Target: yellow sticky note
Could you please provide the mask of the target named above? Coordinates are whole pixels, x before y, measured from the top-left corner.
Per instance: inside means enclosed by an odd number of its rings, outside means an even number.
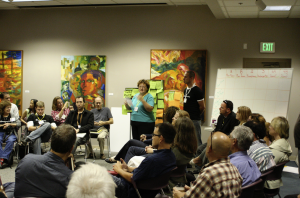
[[[171,92],[170,90],[169,95],[169,101],[173,101],[174,99],[174,92]]]
[[[163,123],[163,119],[156,119],[155,124]]]
[[[153,98],[156,98],[156,90],[150,90],[150,94],[151,94]]]
[[[157,117],[163,117],[163,109],[157,109],[156,116]]]
[[[163,110],[164,106],[164,101],[162,100],[158,100],[158,108],[162,108]]]
[[[177,91],[176,91],[174,95],[174,100],[180,101],[181,97],[181,92]]]
[[[162,92],[157,95],[158,97],[158,99],[164,99],[164,92]]]
[[[179,101],[173,100],[174,101],[169,101],[168,103],[170,108],[172,106],[179,107],[180,103]]]
[[[153,112],[156,112],[157,110],[157,105],[155,104],[153,108]]]
[[[139,90],[137,89],[133,89],[132,92],[132,96],[133,96],[138,93],[139,93]]]
[[[132,90],[125,90],[123,96],[123,98],[131,98],[132,94]]]
[[[156,89],[156,81],[150,81],[150,89]]]
[[[156,81],[156,89],[161,89],[162,87],[162,81]]]
[[[156,120],[156,114],[157,113],[153,112],[154,117]]]

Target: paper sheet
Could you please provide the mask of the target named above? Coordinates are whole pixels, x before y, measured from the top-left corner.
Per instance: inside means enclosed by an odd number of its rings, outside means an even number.
[[[177,91],[175,91],[174,98],[174,100],[180,101],[181,96],[181,92]]]
[[[157,105],[155,103],[153,110],[153,112],[157,112]]]
[[[150,90],[150,94],[151,94],[153,98],[156,98],[156,90]]]
[[[156,119],[155,124],[163,123],[163,119]]]
[[[164,101],[162,100],[158,100],[158,108],[162,108],[163,110],[164,106]]]
[[[172,100],[174,101],[169,101],[168,105],[169,103],[169,107],[172,106],[179,107],[180,103],[180,101]]]
[[[174,92],[171,92],[170,90],[169,95],[169,101],[173,101],[174,99]]]
[[[156,89],[156,81],[150,81],[150,89]]]
[[[83,138],[86,134],[87,133],[78,133],[75,135],[79,138]]]
[[[156,114],[157,113],[153,112],[154,117],[156,120]]]
[[[126,98],[126,101],[130,107],[133,106],[132,100],[130,98]]]
[[[161,89],[162,87],[162,81],[156,81],[156,89]]]
[[[164,99],[164,92],[162,92],[157,95],[158,97],[158,99]]]
[[[156,115],[157,117],[161,117],[162,119],[163,115],[163,109],[157,109]]]
[[[131,98],[132,96],[132,90],[125,90],[123,94],[123,98]]]

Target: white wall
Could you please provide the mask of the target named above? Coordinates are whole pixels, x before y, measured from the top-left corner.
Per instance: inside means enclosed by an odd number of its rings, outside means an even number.
[[[150,49],[208,49],[208,63],[206,103],[207,108],[206,115],[208,119],[211,115],[212,103],[208,96],[213,95],[216,80],[217,68],[242,68],[243,58],[291,58],[294,71],[288,115],[290,126],[290,140],[295,156],[297,151],[294,147],[293,134],[294,125],[300,111],[299,105],[300,97],[299,87],[300,81],[300,25],[300,19],[234,19],[216,20],[207,6],[186,6],[170,7],[164,6],[154,7],[134,6],[130,7],[75,8],[15,10],[0,10],[0,17],[1,33],[0,42],[1,50],[24,50],[23,89],[23,110],[27,107],[31,98],[36,98],[46,103],[46,113],[50,113],[52,100],[55,96],[60,94],[60,61],[61,55],[107,55],[106,99],[108,107],[119,107],[123,102],[122,96],[124,87],[133,87],[140,78],[150,78]],[[262,40],[276,42],[276,54],[259,54],[259,44]],[[248,44],[248,50],[242,50],[243,42]],[[29,94],[24,92],[24,90],[30,90]],[[108,93],[115,93],[110,97]]]

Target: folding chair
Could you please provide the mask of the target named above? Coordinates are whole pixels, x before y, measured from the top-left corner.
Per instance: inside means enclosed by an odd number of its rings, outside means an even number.
[[[172,172],[173,171],[178,168],[175,168],[171,171],[156,177],[143,180],[134,181],[132,177],[131,178],[132,183],[134,187],[139,198],[142,198],[138,190],[138,189],[153,190],[161,190],[161,192],[164,196],[165,195],[162,189],[163,188],[168,186],[168,182]]]
[[[110,138],[109,129],[108,132],[105,138],[107,141],[107,153],[108,159],[110,156],[110,152],[111,154],[110,149]],[[96,131],[98,130],[92,129],[90,130],[90,134],[93,134],[98,136],[100,134]],[[89,148],[92,148],[92,146],[90,143]]]
[[[241,198],[253,198],[254,193],[254,189],[257,188],[255,187],[259,185],[264,182],[262,181],[264,180],[260,179],[259,180],[249,185],[242,187],[242,191],[240,196],[238,197]]]
[[[272,173],[267,175],[266,180],[276,180],[281,179],[284,166],[286,166],[284,165],[290,161],[288,160],[289,161],[285,161],[280,163],[276,165]],[[266,189],[265,187],[264,192],[265,196],[268,197],[273,197],[277,195],[281,198],[280,193],[279,195],[280,188],[272,189]]]

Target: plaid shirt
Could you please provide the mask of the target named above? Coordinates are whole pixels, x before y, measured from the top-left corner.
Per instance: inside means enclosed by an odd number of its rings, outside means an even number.
[[[188,198],[201,197],[205,198],[212,197],[220,197],[233,198],[238,197],[241,193],[241,188],[243,180],[236,167],[232,164],[230,162],[229,158],[224,158],[211,162],[205,165],[201,170],[195,182],[193,187],[191,187],[189,191],[187,191],[184,197]]]

